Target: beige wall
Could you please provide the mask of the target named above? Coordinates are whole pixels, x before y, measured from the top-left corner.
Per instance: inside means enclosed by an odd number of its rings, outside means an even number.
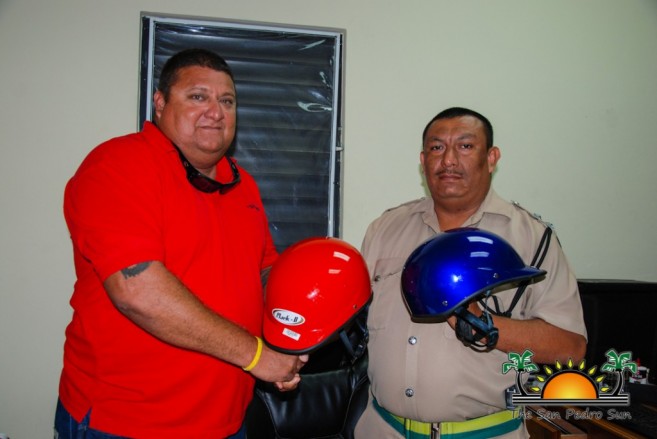
[[[85,154],[101,140],[136,130],[140,11],[342,28],[346,29],[346,110],[343,238],[358,246],[368,223],[386,208],[424,194],[418,164],[420,132],[429,118],[446,106],[461,105],[480,110],[492,120],[503,157],[494,182],[500,195],[520,202],[554,224],[578,277],[657,280],[656,184],[657,140],[657,3],[653,0],[452,1],[296,0],[114,0],[0,0],[0,203],[2,211],[0,243],[0,431],[16,439],[50,438],[64,330],[70,316],[68,301],[74,280],[70,245],[61,212],[62,188]]]

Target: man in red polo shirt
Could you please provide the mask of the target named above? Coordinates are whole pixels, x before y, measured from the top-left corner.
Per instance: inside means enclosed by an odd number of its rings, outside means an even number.
[[[110,437],[212,439],[243,436],[239,429],[252,395],[254,377],[274,383],[282,391],[294,389],[300,380],[298,372],[308,357],[281,354],[265,347],[260,339],[263,307],[263,282],[277,256],[255,180],[225,154],[234,139],[236,119],[236,94],[231,70],[222,58],[205,50],[192,49],[175,54],[164,66],[154,98],[155,123],[146,122],[141,132],[109,140],[92,150],[65,188],[64,213],[72,240],[77,280],[71,301],[75,313],[67,329],[54,435],[59,438],[80,437],[78,431],[92,431],[94,439]]]

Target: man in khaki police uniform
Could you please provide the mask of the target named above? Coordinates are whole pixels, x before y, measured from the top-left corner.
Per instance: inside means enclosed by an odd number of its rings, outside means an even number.
[[[514,413],[507,410],[504,391],[515,383],[515,373],[501,374],[502,364],[508,360],[507,352],[523,353],[528,348],[534,353],[532,362],[547,364],[582,360],[586,348],[586,333],[576,279],[555,236],[547,248],[541,268],[547,271],[546,278],[528,286],[509,317],[494,316],[494,324],[499,330],[499,339],[494,349],[483,351],[466,346],[455,336],[453,315],[446,323],[413,323],[402,299],[400,276],[406,259],[419,244],[443,231],[459,227],[476,227],[496,233],[508,241],[528,265],[538,249],[547,225],[523,209],[500,198],[491,187],[492,174],[500,157],[500,151],[493,143],[492,125],[482,114],[463,108],[451,108],[440,113],[430,121],[423,133],[423,148],[420,158],[431,197],[419,199],[388,210],[369,226],[361,248],[372,277],[374,297],[369,312],[369,375],[371,382],[370,401],[356,428],[356,439],[417,437],[428,438],[433,430],[433,437],[450,437],[450,433],[469,431],[482,437],[524,438],[528,436],[523,424]],[[516,290],[510,289],[495,294],[502,311],[509,310]],[[467,309],[477,315],[483,314],[478,304],[474,301]]]

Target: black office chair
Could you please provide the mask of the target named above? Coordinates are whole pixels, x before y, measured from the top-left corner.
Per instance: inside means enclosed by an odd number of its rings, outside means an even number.
[[[256,384],[254,398],[247,411],[245,423],[248,439],[353,439],[353,432],[357,421],[367,405],[369,385],[367,374],[368,355],[365,346],[367,340],[365,327],[366,311],[357,318],[357,324],[347,334],[349,342],[338,339],[312,353],[309,361],[301,371],[302,378],[298,388],[291,392],[279,392],[272,384],[259,381]],[[346,348],[346,345],[361,347],[355,350]]]

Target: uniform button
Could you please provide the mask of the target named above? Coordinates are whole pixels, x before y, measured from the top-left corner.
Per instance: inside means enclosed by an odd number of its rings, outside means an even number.
[[[414,345],[417,343],[417,338],[414,336],[410,336],[408,340],[409,344]]]
[[[381,280],[381,276],[380,275],[376,275],[374,278],[374,282],[377,282]]]
[[[408,397],[412,397],[414,394],[414,390],[411,388],[409,388],[405,390],[405,395]]]

